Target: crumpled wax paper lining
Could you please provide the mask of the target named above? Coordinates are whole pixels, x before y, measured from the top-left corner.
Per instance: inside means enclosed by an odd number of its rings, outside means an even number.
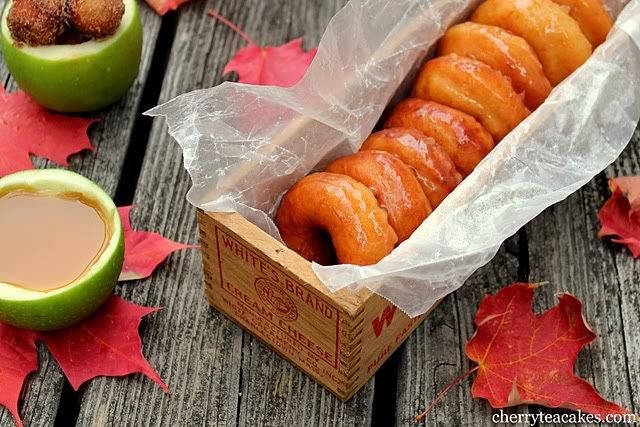
[[[208,211],[238,212],[275,238],[280,238],[272,219],[283,194],[299,179],[337,157],[357,150],[364,139],[369,135],[392,98],[410,83],[419,65],[447,28],[465,18],[481,2],[456,0],[351,0],[330,22],[320,44],[318,54],[303,80],[292,88],[261,87],[230,83],[182,95],[150,111],[150,115],[166,117],[170,133],[183,148],[184,164],[194,181],[187,198],[194,205]],[[347,265],[326,266],[312,265],[317,276],[332,291],[366,286],[413,317],[424,313],[438,300],[458,288],[476,270],[491,260],[503,241],[547,207],[567,197],[615,160],[630,140],[640,115],[640,0],[610,0],[606,3],[613,16],[620,14],[607,42],[598,48],[586,64],[555,89],[547,101],[506,138],[410,237],[377,265],[362,267]]]

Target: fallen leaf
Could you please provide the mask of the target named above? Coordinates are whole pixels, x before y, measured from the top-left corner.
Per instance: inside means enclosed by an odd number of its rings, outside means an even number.
[[[18,427],[24,426],[19,416],[18,403],[24,383],[28,375],[38,369],[38,359],[36,347],[37,333],[28,331],[20,330],[4,324],[0,323],[0,405],[6,407],[12,415]]]
[[[9,94],[0,87],[0,177],[19,171],[34,168],[29,154],[46,158],[67,167],[67,158],[72,155],[81,151],[93,149],[87,135],[88,127],[96,120],[50,113],[45,109],[34,102],[31,98],[21,91]]]
[[[317,49],[313,48],[306,52],[302,48],[303,38],[298,38],[282,45],[261,47],[255,43],[233,23],[214,11],[210,11],[209,15],[219,20],[228,26],[247,42],[248,46],[241,49],[227,64],[222,73],[227,74],[233,71],[238,72],[238,82],[247,84],[289,87],[295,85],[304,75],[317,53]]]
[[[155,382],[167,392],[168,388],[149,364],[142,354],[142,345],[138,330],[142,317],[159,310],[155,308],[142,307],[128,302],[116,296],[112,296],[97,312],[80,323],[64,330],[45,333],[42,337],[75,391],[85,382],[99,376],[123,376],[134,373],[142,373]]]
[[[582,303],[575,297],[566,293],[558,295],[559,304],[539,316],[534,313],[531,306],[535,288],[539,285],[518,283],[500,290],[495,296],[486,296],[478,309],[475,320],[477,330],[466,346],[466,355],[478,364],[477,375],[472,387],[472,396],[487,399],[493,408],[501,408],[523,404],[536,404],[554,408],[564,408],[599,415],[628,413],[625,409],[602,398],[588,382],[573,373],[575,360],[582,348],[595,339],[596,335],[586,323],[582,315]]]
[[[142,317],[159,310],[156,308],[148,308],[129,303],[116,296],[112,296],[101,308],[88,318],[79,323],[64,330],[41,333],[17,329],[0,322],[0,405],[6,407],[12,415],[18,427],[23,427],[18,410],[18,402],[27,376],[38,369],[38,356],[35,341],[42,341],[47,345],[71,384],[76,391],[85,382],[98,376],[122,376],[134,373],[141,373],[147,376],[168,392],[168,388],[144,357],[142,353],[142,345],[138,330]]]
[[[119,280],[122,281],[135,280],[149,277],[157,267],[161,263],[172,253],[179,250],[197,247],[194,245],[189,245],[175,242],[161,236],[160,234],[146,231],[134,231],[131,226],[130,219],[130,213],[134,206],[132,206],[118,208],[125,234],[125,256],[123,268]]]
[[[302,48],[302,38],[298,38],[283,45],[262,47],[251,45],[241,49],[229,62],[225,67],[223,73],[226,74],[233,71],[237,72],[239,77],[238,82],[247,84],[289,87],[297,83],[304,75],[315,55],[316,49],[305,52]]]
[[[601,228],[599,232],[599,237],[617,236],[611,240],[614,242],[625,244],[631,252],[634,258],[640,258],[640,177],[631,176],[629,177],[621,177],[609,180],[609,184],[612,194],[610,198],[605,203],[599,212],[598,217],[601,224]]]
[[[181,5],[190,0],[146,0],[149,6],[158,14],[162,16],[171,10],[175,10]]]
[[[636,214],[640,209],[640,176],[626,176],[622,177],[618,177],[610,180],[609,185],[612,191],[616,189],[620,189],[629,201],[632,214]]]

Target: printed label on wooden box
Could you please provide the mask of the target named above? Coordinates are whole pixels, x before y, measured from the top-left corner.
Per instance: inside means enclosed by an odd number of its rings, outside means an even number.
[[[337,381],[336,373],[339,363],[340,335],[340,311],[320,294],[305,287],[275,263],[251,249],[223,230],[215,226],[215,233],[218,256],[219,280],[219,289],[211,289],[218,295],[216,302],[239,322],[244,324],[256,334],[276,348],[286,356],[310,368],[315,374]]]

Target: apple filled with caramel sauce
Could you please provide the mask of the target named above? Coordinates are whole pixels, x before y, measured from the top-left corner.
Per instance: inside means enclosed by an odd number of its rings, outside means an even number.
[[[61,170],[40,170],[22,172],[0,179],[0,293],[0,320],[16,327],[33,330],[54,330],[71,326],[94,312],[112,293],[122,268],[124,253],[124,235],[117,209],[107,194],[91,181],[75,173]]]
[[[19,86],[40,104],[51,110],[66,113],[74,113],[98,110],[113,103],[125,95],[137,77],[141,59],[143,32],[136,0],[8,0],[2,18],[0,40],[5,61],[9,70]]]

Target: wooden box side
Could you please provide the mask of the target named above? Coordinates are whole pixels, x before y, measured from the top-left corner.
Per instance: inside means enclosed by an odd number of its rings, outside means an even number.
[[[210,303],[220,311],[342,399],[351,398],[349,385],[354,383],[356,361],[353,357],[354,314],[361,312],[362,299],[357,295],[349,292],[332,294],[318,281],[309,263],[236,213],[207,213],[198,211],[205,279],[205,292]]]
[[[358,292],[344,291],[332,293],[315,276],[310,263],[236,213],[217,213],[198,211],[205,279],[205,294],[212,305],[343,400],[349,399],[366,383],[428,314],[412,319],[385,299],[367,290]]]
[[[357,343],[356,352],[357,358],[355,370],[352,377],[353,383],[349,386],[353,394],[365,384],[435,308],[437,304],[426,313],[415,318],[411,318],[387,300],[376,294],[370,292],[363,301],[362,310],[353,322],[358,326],[352,335]]]

